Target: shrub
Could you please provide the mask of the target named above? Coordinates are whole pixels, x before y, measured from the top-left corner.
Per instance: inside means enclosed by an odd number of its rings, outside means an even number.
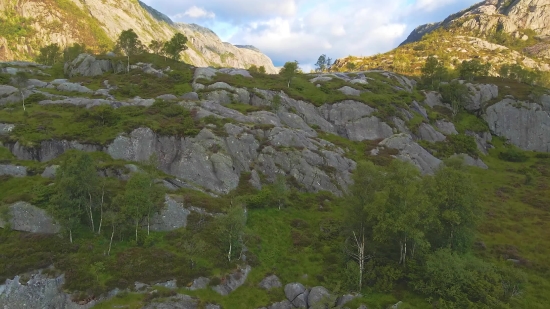
[[[9,84],[11,79],[10,75],[2,73],[0,73],[0,83],[1,85],[5,85]]]
[[[412,282],[414,289],[435,299],[439,299],[439,304],[443,308],[470,308],[475,305],[475,307],[501,308],[510,297],[518,294],[525,280],[524,276],[517,271],[512,271],[504,267],[499,267],[470,255],[460,255],[452,252],[448,249],[442,249],[429,256],[424,268],[419,270],[419,279]]]
[[[518,149],[514,147],[515,148],[509,148],[504,151],[499,153],[498,157],[502,160],[510,162],[525,162],[528,160],[528,156],[525,153]]]

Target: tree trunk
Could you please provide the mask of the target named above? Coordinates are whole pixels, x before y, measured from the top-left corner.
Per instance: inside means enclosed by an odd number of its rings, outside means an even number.
[[[104,190],[105,184],[103,184],[102,191],[101,201],[100,208],[100,220],[98,230],[98,234],[101,234],[102,223],[103,217],[103,213],[104,195]]]
[[[138,228],[139,220],[136,220],[135,233],[135,237],[136,243],[137,245],[138,237]]]
[[[71,245],[73,242],[72,233],[72,229],[69,229],[69,233],[70,241]]]
[[[94,224],[92,208],[92,198],[90,192],[89,194],[89,216],[90,216],[92,232],[95,232],[95,228]]]
[[[148,213],[147,218],[147,234],[149,237],[150,233],[150,217]]]
[[[127,63],[127,72],[129,75],[130,70],[129,59],[129,55],[127,55],[127,60],[128,58]]]
[[[109,246],[107,255],[109,256],[110,254],[111,249],[114,235],[115,231],[115,227],[113,223],[112,228],[112,232],[111,234]]]
[[[227,257],[229,262],[231,262],[232,246],[232,233],[230,232],[228,233],[229,239],[229,248]]]
[[[24,99],[24,95],[22,90],[20,90],[20,94],[22,99],[23,104],[23,108],[25,112],[26,110]]]

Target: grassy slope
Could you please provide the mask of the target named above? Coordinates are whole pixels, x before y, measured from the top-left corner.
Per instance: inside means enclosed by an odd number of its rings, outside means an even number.
[[[274,209],[254,209],[249,211],[247,245],[251,251],[253,270],[244,286],[225,298],[209,290],[191,293],[183,289],[178,291],[200,297],[202,302],[216,302],[227,308],[256,308],[284,298],[281,290],[268,293],[256,287],[267,274],[276,273],[284,283],[298,281],[310,286],[321,285],[338,291],[341,287],[340,271],[343,263],[340,234],[320,231],[320,225],[334,227],[342,220],[342,206],[338,200],[326,195],[294,193],[288,205],[281,211]],[[148,242],[154,243],[154,250],[145,245],[135,248],[127,237],[116,242],[111,257],[105,257],[107,230],[102,237],[93,236],[84,226],[76,235],[77,245],[69,245],[65,239],[27,235],[23,233],[0,231],[0,277],[4,278],[33,269],[49,266],[53,262],[59,270],[67,273],[70,289],[85,289],[92,281],[98,290],[130,285],[135,281],[156,282],[176,278],[183,286],[199,275],[219,276],[235,266],[218,262],[223,259],[214,251],[199,260],[200,269],[191,272],[187,266],[188,253],[182,247],[183,242],[195,233],[194,228],[170,233],[154,233]],[[546,258],[550,253],[550,239],[548,229],[550,197],[550,159],[526,152],[530,159],[523,163],[511,163],[500,160],[497,154],[506,147],[497,138],[494,143],[497,148],[483,159],[491,168],[487,171],[473,168],[469,169],[482,190],[485,217],[477,238],[485,243],[487,249],[476,249],[477,255],[496,262],[510,258],[522,260],[521,268],[528,272],[529,282],[522,298],[512,302],[512,308],[543,308],[550,300],[545,292],[550,290],[549,272],[550,264]],[[89,130],[70,120],[83,109],[30,106],[26,118],[17,104],[13,110],[0,109],[0,121],[32,124],[36,127],[43,121],[54,123],[44,136],[35,137],[36,129],[23,133],[18,137],[34,141],[54,137],[81,138],[80,134]],[[288,91],[284,80],[276,76],[257,76],[254,80],[220,75],[214,81],[229,81],[232,85],[252,88],[287,90],[288,94],[297,99],[305,99],[319,105],[345,99],[335,90],[343,85],[337,81],[326,84],[320,89],[309,83],[306,76],[298,76],[293,82],[296,86]],[[6,204],[19,200],[38,201],[37,205],[44,207],[48,203],[40,204],[41,191],[50,181],[36,176],[21,179],[5,177],[0,180],[0,201]],[[398,287],[393,293],[380,293],[369,291],[357,303],[364,302],[371,308],[383,308],[402,299],[411,308],[429,308],[422,296],[412,294],[402,287]],[[369,143],[355,143],[337,136],[322,133],[321,137],[347,149],[349,158],[373,160],[378,164],[387,164],[390,153],[385,153],[378,157],[365,156],[373,146]],[[212,211],[222,211],[229,202],[228,197],[215,199],[203,194],[183,190],[174,194]],[[151,97],[171,91],[178,85],[189,85],[187,81],[156,81],[158,87],[136,87],[140,97]],[[391,91],[389,95],[360,98],[365,102],[381,108],[387,101],[399,104],[411,101],[411,96]],[[96,306],[103,309],[122,304],[140,308],[144,296],[130,294]],[[0,161],[26,165],[40,173],[46,164],[16,161],[6,148],[0,147]],[[122,129],[120,120],[116,125],[107,127],[101,134],[91,129],[98,143],[106,142]],[[139,81],[120,75],[108,77],[110,81],[122,88],[141,82],[154,83],[147,75]],[[464,114],[457,119],[457,130],[463,131],[479,124],[474,115]],[[127,116],[137,121],[154,121],[162,128],[165,117],[155,118],[154,114],[141,113]],[[105,77],[94,79],[76,78],[91,88],[97,87]],[[103,263],[106,270],[96,277],[89,266],[99,262]],[[148,264],[148,272],[136,273],[123,266],[138,266]],[[120,165],[125,162],[113,162],[104,156],[96,154],[96,159],[106,165]],[[517,97],[530,92],[520,84],[510,83],[518,91]],[[254,194],[250,188],[241,187],[233,195]],[[389,92],[384,83],[373,82],[379,92]],[[246,106],[234,106],[243,112],[250,111]],[[189,76],[185,68],[172,67]],[[132,97],[121,92],[120,99]],[[211,241],[205,233],[205,241]]]

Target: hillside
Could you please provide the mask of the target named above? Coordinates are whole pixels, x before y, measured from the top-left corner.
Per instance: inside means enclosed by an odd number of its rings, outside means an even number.
[[[502,78],[480,77],[463,85],[467,92],[456,115],[448,94],[418,89],[418,79],[382,70],[327,74],[298,74],[289,81],[284,76],[253,73],[240,69],[197,68],[148,54],[133,57],[130,74],[115,73],[124,60],[82,54],[63,69],[24,62],[0,62],[0,234],[0,281],[0,307],[16,308],[48,304],[55,308],[313,308],[321,307],[378,308],[465,308],[472,304],[479,308],[545,308],[550,301],[548,205],[550,201],[550,90]],[[361,230],[367,241],[368,261],[360,277],[351,241]],[[62,208],[63,202],[83,208],[70,221]],[[132,207],[147,199],[148,211],[137,213]],[[18,84],[17,72],[26,72],[30,78]]]
[[[488,0],[479,3],[465,10],[450,16],[442,22],[418,26],[399,47],[387,53],[377,55],[370,57],[351,57],[337,60],[334,67],[338,70],[347,70],[347,63],[353,63],[356,68],[366,69],[381,68],[407,74],[419,75],[421,66],[428,55],[435,55],[444,61],[446,66],[452,69],[464,60],[479,59],[483,62],[490,62],[492,66],[492,75],[497,76],[500,67],[509,64],[517,64],[526,69],[545,73],[547,81],[550,69],[549,38],[550,2],[546,0],[533,1],[529,0],[507,1]]]
[[[261,52],[248,49],[242,49],[220,40],[211,30],[195,25],[175,24],[165,15],[139,1],[123,0],[99,0],[85,1],[70,0],[24,1],[0,0],[0,60],[31,60],[36,56],[39,48],[55,42],[61,46],[69,46],[75,43],[83,43],[95,52],[106,52],[110,50],[122,30],[134,29],[142,41],[147,44],[153,39],[167,40],[177,31],[183,32],[189,39],[188,45],[189,49],[183,53],[183,59],[196,66],[236,67],[247,68],[252,65],[265,66],[267,73],[276,73],[271,60]]]

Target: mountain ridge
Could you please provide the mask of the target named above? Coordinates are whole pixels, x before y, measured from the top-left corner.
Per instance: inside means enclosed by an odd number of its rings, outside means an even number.
[[[182,59],[190,64],[200,67],[212,66],[225,67],[247,68],[253,65],[266,67],[266,73],[278,73],[270,58],[256,50],[243,50],[237,47],[223,43],[217,35],[209,29],[198,25],[175,23],[166,15],[140,1],[116,0],[94,0],[83,2],[76,0],[16,1],[0,0],[0,20],[6,25],[0,28],[0,60],[31,60],[37,55],[39,48],[52,43],[56,43],[63,47],[76,43],[83,43],[97,53],[111,50],[120,32],[132,28],[146,45],[152,40],[168,40],[177,32],[183,32],[188,38],[188,49],[182,53]]]

